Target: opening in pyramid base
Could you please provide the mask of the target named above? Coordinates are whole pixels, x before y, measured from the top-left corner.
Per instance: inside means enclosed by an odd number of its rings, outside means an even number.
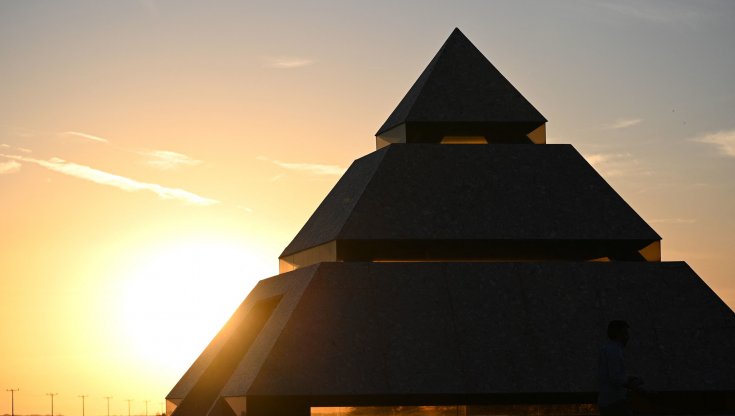
[[[382,406],[348,407],[311,407],[310,416],[469,416],[492,415],[534,415],[557,416],[578,416],[599,415],[597,406],[590,404],[556,404],[522,405],[516,404],[512,405],[465,405],[443,406]]]
[[[661,250],[660,241],[629,240],[615,241],[515,241],[481,241],[447,240],[425,241],[347,240],[343,241],[333,241],[283,257],[279,259],[279,271],[283,273],[321,262],[351,261],[392,262],[536,262],[559,261],[661,261]]]

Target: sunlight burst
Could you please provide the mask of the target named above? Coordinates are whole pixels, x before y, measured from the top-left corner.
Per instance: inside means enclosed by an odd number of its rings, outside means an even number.
[[[142,256],[122,284],[120,319],[125,335],[139,357],[162,368],[181,370],[188,367],[222,326],[258,280],[269,276],[269,269],[261,258],[257,258],[249,248],[232,242],[211,240],[199,240],[173,244],[150,251],[148,255]]]

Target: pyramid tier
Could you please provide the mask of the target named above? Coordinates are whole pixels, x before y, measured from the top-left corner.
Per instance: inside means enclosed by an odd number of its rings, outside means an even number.
[[[175,415],[203,415],[219,401],[221,407],[255,406],[260,400],[295,401],[301,406],[351,406],[363,404],[470,404],[493,403],[594,403],[597,389],[597,351],[605,339],[605,329],[610,319],[625,319],[631,324],[631,339],[625,351],[628,371],[643,378],[649,392],[636,406],[656,412],[721,410],[735,406],[735,365],[735,315],[684,262],[623,262],[611,263],[569,262],[543,263],[376,263],[342,262],[311,266],[261,281],[219,334],[167,397],[171,403],[180,405]]]
[[[543,127],[546,120],[467,38],[459,29],[455,29],[438,52],[376,134],[378,148],[390,143],[438,143],[445,140],[471,138],[491,143],[507,142],[518,143],[545,143],[545,131]]]
[[[395,144],[376,151],[354,162],[281,255],[283,271],[322,261],[356,261],[479,260],[498,261],[521,260],[591,260],[596,259],[659,260],[658,242],[660,238],[571,145],[524,146],[520,145],[469,145]]]
[[[545,123],[546,119],[493,65],[471,42],[459,29],[455,29],[376,134],[377,135],[406,122],[516,122]]]

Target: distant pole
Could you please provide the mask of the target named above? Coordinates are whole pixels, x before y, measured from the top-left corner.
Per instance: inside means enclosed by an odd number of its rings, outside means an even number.
[[[107,416],[110,416],[110,399],[113,397],[111,396],[104,396],[107,402]],[[50,415],[53,416],[53,415],[54,414]]]
[[[126,399],[126,400],[128,404],[128,416],[130,416],[130,411],[132,399]]]
[[[82,416],[85,416],[85,398],[89,396],[87,395],[79,395],[78,398],[79,396],[82,400]]]
[[[19,388],[12,389],[11,387],[11,389],[7,389],[5,390],[11,392],[11,416],[14,416],[14,392],[19,391]]]
[[[54,416],[54,396],[59,394],[57,393],[47,393],[45,394],[51,397],[51,416]]]
[[[144,400],[145,404],[145,416],[148,416],[148,406],[149,400]]]

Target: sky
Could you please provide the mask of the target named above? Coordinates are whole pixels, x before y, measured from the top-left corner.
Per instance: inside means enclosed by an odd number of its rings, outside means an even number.
[[[0,318],[0,414],[10,413],[10,389],[15,387],[15,414],[50,413],[50,393],[55,393],[55,414],[81,414],[84,394],[86,415],[105,415],[108,395],[111,414],[127,414],[128,398],[133,414],[160,412],[164,397],[258,280],[277,274],[277,257],[353,160],[375,150],[374,134],[455,27],[459,28],[547,119],[548,143],[571,143],[662,237],[663,260],[685,260],[732,309],[735,305],[735,102],[735,3],[728,1],[322,1],[312,2],[147,0],[0,0]]]

